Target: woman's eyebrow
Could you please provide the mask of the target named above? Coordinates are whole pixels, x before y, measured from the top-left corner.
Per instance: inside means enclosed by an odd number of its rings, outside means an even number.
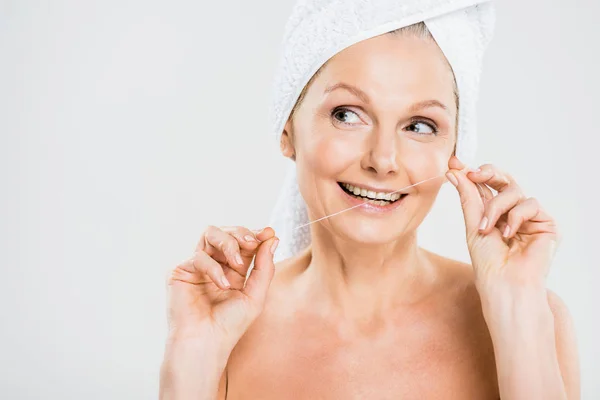
[[[358,98],[365,103],[369,104],[369,97],[365,92],[358,88],[349,84],[343,83],[337,83],[330,86],[325,89],[324,94],[327,94],[337,89],[344,89],[354,95]],[[409,107],[410,112],[415,112],[426,108],[437,107],[442,109],[450,114],[447,106],[438,100],[433,99],[417,102]]]
[[[446,113],[450,114],[448,107],[439,101],[434,99],[430,100],[428,100],[419,102],[414,104],[410,107],[410,112],[415,112],[425,108],[436,107],[443,109]]]
[[[366,93],[358,88],[348,84],[340,82],[342,83],[337,83],[328,87],[324,90],[324,94],[327,94],[337,89],[344,89],[348,91],[357,97],[365,103],[369,104],[369,98]]]

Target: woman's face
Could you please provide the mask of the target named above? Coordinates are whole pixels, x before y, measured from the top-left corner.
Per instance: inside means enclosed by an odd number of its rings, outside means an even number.
[[[288,121],[282,139],[283,154],[295,156],[300,190],[307,204],[311,221],[366,201],[353,194],[372,196],[392,192],[432,177],[441,177],[405,190],[400,198],[392,202],[364,204],[320,223],[337,236],[364,243],[383,243],[392,241],[415,230],[429,211],[444,180],[443,175],[454,149],[457,111],[452,72],[435,41],[408,35],[392,35],[386,34],[360,42],[333,56],[307,90],[305,96],[292,121]],[[392,201],[396,197],[384,196]]]

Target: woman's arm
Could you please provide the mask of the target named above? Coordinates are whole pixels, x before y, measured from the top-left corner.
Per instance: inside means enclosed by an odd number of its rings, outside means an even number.
[[[218,228],[211,225],[202,235],[193,256],[168,271],[166,282],[168,297],[167,315],[169,327],[163,362],[161,366],[159,396],[161,400],[212,400],[225,397],[225,383],[223,375],[230,355],[238,341],[263,310],[274,271],[273,257],[278,241],[270,227],[255,232],[242,227],[230,227]]]
[[[450,157],[448,179],[458,190],[465,220],[467,244],[473,265],[476,285],[482,302],[483,314],[492,338],[495,353],[500,391],[503,400],[524,399],[528,400],[579,399],[579,372],[575,340],[569,314],[565,307],[557,296],[548,294],[545,288],[545,280],[559,241],[555,220],[543,209],[535,198],[527,197],[512,176],[489,164],[484,165],[474,171],[465,172],[465,165],[455,157]]]
[[[575,400],[580,398],[579,370],[576,343],[570,315],[565,305],[558,296],[542,287],[518,287],[513,286],[502,288],[498,287],[488,291],[482,298],[483,311],[493,342],[500,393],[502,399],[562,399]]]
[[[198,338],[172,339],[168,340],[165,349],[165,354],[160,373],[160,400],[220,400],[225,398],[224,386],[225,370],[230,352],[228,348],[212,345],[198,336]]]

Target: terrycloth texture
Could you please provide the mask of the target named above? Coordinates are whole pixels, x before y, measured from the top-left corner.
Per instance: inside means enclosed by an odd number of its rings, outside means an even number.
[[[495,22],[495,10],[490,0],[299,0],[296,4],[286,26],[282,47],[283,53],[275,79],[270,114],[272,133],[279,137],[295,103],[302,90],[315,72],[329,59],[342,50],[361,41],[423,20],[452,67],[455,75],[460,101],[458,121],[457,156],[468,163],[472,160],[476,146],[476,104],[483,55],[493,33]],[[273,212],[270,224],[275,230],[281,242],[274,257],[276,261],[290,257],[310,244],[310,226],[295,230],[296,226],[309,222],[305,202],[299,192],[294,161],[290,165],[279,197]]]

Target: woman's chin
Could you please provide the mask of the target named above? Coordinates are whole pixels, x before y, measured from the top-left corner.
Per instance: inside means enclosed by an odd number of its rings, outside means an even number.
[[[338,231],[338,236],[339,235],[349,241],[367,245],[377,245],[384,244],[396,241],[400,239],[404,236],[406,236],[406,232],[396,229],[391,230],[388,223],[384,228],[378,224],[364,224],[358,227],[354,224],[351,224],[354,226],[348,226],[344,227]]]

